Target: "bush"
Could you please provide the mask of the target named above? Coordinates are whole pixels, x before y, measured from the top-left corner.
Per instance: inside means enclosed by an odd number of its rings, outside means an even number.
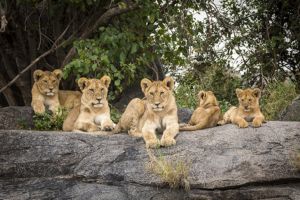
[[[296,90],[296,85],[291,82],[285,81],[287,82],[275,82],[268,85],[264,92],[264,94],[262,97],[262,103],[261,107],[264,114],[267,120],[273,120],[277,118],[281,111],[283,111],[292,101],[297,95]]]
[[[166,160],[165,157],[161,156],[158,158],[150,151],[152,150],[148,150],[148,154],[150,159],[149,165],[147,167],[148,169],[157,175],[173,189],[181,187],[183,187],[187,192],[190,188],[190,186],[188,178],[189,172],[189,166],[186,161],[182,160]]]
[[[217,66],[213,66],[201,74],[198,74],[193,71],[192,72],[188,72],[182,77],[178,77],[179,81],[179,86],[175,88],[175,93],[177,104],[178,102],[179,107],[187,107],[193,109],[197,106],[198,102],[197,95],[200,90],[208,90],[213,91],[219,102],[222,112],[226,112],[231,105],[236,105],[238,102],[237,97],[236,99],[235,89],[241,87],[241,78],[230,73],[223,67]]]
[[[52,112],[47,110],[45,113],[41,114],[35,114],[33,117],[34,129],[43,131],[56,130],[62,130],[63,123],[68,113],[66,109],[64,108],[59,108],[57,113],[56,114],[52,114]]]
[[[111,119],[114,123],[118,123],[119,119],[120,119],[122,114],[118,109],[111,105],[110,107],[111,109],[110,108]]]

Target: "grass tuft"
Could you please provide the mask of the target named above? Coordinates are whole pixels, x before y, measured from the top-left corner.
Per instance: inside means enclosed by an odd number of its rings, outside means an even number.
[[[63,123],[66,117],[67,117],[68,111],[64,108],[62,108],[60,107],[55,115],[51,111],[47,110],[45,113],[41,114],[35,114],[33,117],[34,129],[37,130],[43,131],[58,130],[62,130]]]
[[[296,167],[300,173],[300,150],[296,151],[298,152],[293,156],[293,162]]]
[[[148,150],[148,153],[150,161],[147,167],[150,171],[157,175],[166,183],[171,187],[169,188],[175,189],[181,187],[188,191],[190,190],[190,184],[188,178],[190,167],[190,166],[186,161],[178,159],[174,160],[167,160],[165,157],[161,156],[157,158],[151,151],[152,150]]]

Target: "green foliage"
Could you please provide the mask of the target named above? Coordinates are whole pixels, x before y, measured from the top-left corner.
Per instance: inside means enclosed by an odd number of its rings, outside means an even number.
[[[192,41],[194,40],[193,35],[198,29],[193,29],[199,24],[194,22],[192,10],[199,6],[195,4],[189,3],[179,3],[174,6],[169,6],[167,1],[157,1],[145,0],[143,1],[137,1],[139,8],[131,12],[127,13],[115,18],[106,26],[99,27],[98,32],[94,34],[93,39],[79,40],[74,43],[78,56],[64,67],[64,78],[66,78],[71,74],[75,74],[78,78],[82,76],[95,77],[99,77],[103,75],[109,75],[112,79],[112,84],[110,92],[110,100],[116,99],[123,90],[134,82],[139,80],[152,73],[157,73],[152,65],[155,60],[159,59],[171,69],[175,70],[176,66],[185,65],[188,61],[189,49]],[[123,2],[118,2],[118,6],[121,8],[128,6]],[[73,3],[78,1],[72,0]]]
[[[27,123],[26,119],[25,119],[21,117],[22,118],[17,119],[17,123],[19,128],[24,129],[25,129],[25,130],[30,128],[29,124]]]
[[[47,110],[45,113],[41,114],[35,114],[33,117],[34,128],[37,130],[45,131],[54,130],[62,130],[63,123],[68,114],[66,109],[64,108],[59,108],[56,114],[51,114],[53,113]]]
[[[147,166],[148,169],[152,172],[157,175],[172,188],[175,189],[181,187],[183,187],[187,192],[190,188],[190,186],[188,178],[190,169],[189,163],[182,159],[167,159],[163,156],[162,155],[158,158],[149,150],[148,149],[148,153],[150,161]]]
[[[179,77],[179,81],[180,83],[176,89],[175,94],[177,102],[179,105],[179,107],[188,107],[193,109],[197,106],[198,102],[197,95],[200,90],[208,90],[213,91],[216,96],[218,101],[219,101],[222,112],[227,111],[230,106],[237,104],[237,100],[235,92],[235,89],[241,86],[241,80],[238,76],[234,75],[224,68],[219,66],[213,66],[208,69],[202,73],[195,73],[194,70],[185,74],[183,77]]]
[[[111,108],[110,112],[111,116],[111,120],[115,123],[117,124],[119,120],[120,119],[122,114],[118,109],[113,106],[110,106]]]
[[[261,104],[262,111],[265,116],[267,120],[275,120],[278,116],[280,113],[282,111],[288,106],[297,95],[296,90],[295,84],[294,84],[290,82],[275,82],[268,85],[264,92],[264,94],[262,97],[262,106]]]

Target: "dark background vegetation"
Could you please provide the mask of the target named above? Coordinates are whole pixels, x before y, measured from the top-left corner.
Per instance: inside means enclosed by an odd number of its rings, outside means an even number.
[[[0,94],[0,105],[30,105],[31,100],[32,74],[35,69],[52,70],[59,68],[64,70],[64,79],[61,85],[61,89],[78,89],[75,81],[79,76],[99,77],[107,73],[112,79],[110,101],[113,105],[120,100],[124,92],[134,91],[142,78],[161,79],[167,74],[175,77],[177,82],[176,95],[179,106],[193,108],[197,105],[196,95],[201,88],[214,91],[224,111],[232,104],[236,104],[235,88],[256,87],[263,89],[263,98],[261,102],[268,119],[273,119],[300,91],[300,1],[290,0],[225,0],[221,1],[193,0],[71,0],[0,0],[1,25],[0,30],[0,88],[4,87],[21,72],[21,76]],[[37,57],[38,61],[32,63]]]

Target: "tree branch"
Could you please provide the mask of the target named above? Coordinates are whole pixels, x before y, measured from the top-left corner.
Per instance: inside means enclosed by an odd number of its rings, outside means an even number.
[[[57,39],[49,50],[45,52],[41,55],[38,57],[33,61],[26,67],[16,76],[5,86],[2,89],[1,87],[0,93],[1,93],[14,83],[16,81],[27,71],[37,63],[43,58],[52,53],[72,40],[73,40],[73,35],[71,35],[68,39],[64,41],[59,44],[58,43],[63,37],[69,28],[72,21],[66,28],[63,32]]]

